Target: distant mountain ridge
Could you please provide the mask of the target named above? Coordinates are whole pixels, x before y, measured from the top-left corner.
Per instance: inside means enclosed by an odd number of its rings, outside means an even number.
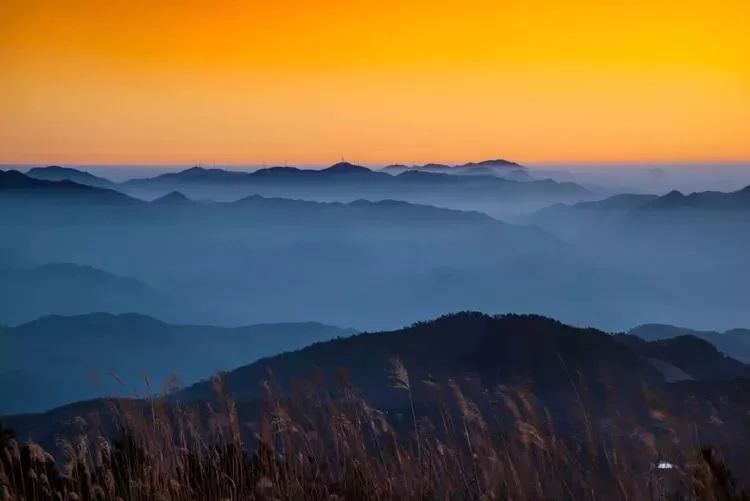
[[[527,211],[526,205],[537,208],[556,202],[590,200],[595,194],[575,183],[533,179],[524,167],[509,161],[499,159],[465,164],[453,167],[436,164],[403,169],[398,173],[390,169],[376,170],[348,162],[341,162],[322,169],[303,169],[295,167],[271,167],[250,171],[237,171],[196,166],[177,172],[171,172],[151,177],[131,179],[120,183],[113,183],[79,170],[54,166],[29,171],[29,175],[47,179],[72,181],[83,185],[112,189],[146,200],[160,198],[176,190],[192,199],[220,201],[232,201],[251,195],[329,202],[348,202],[358,199],[376,200],[391,199],[464,210],[479,210],[504,219],[507,212]]]
[[[665,324],[645,324],[629,330],[628,334],[650,341],[657,341],[668,340],[684,336],[691,336],[706,340],[725,354],[736,358],[750,364],[750,329],[731,329],[723,332],[691,329]]]
[[[0,265],[0,325],[9,324],[13,325],[31,320],[43,314],[77,314],[100,310],[119,312],[128,310],[143,311],[157,311],[164,307],[164,298],[155,290],[138,280],[109,273],[93,267],[67,263],[49,263],[41,266],[9,267]]]
[[[190,198],[223,201],[235,200],[251,195],[329,202],[349,202],[357,199],[376,200],[390,199],[464,210],[478,210],[503,219],[516,213],[535,209],[556,202],[590,200],[596,194],[574,183],[531,179],[524,169],[512,167],[509,163],[502,168],[497,167],[497,160],[460,167],[466,171],[466,175],[455,175],[454,168],[418,169],[404,169],[400,172],[379,171],[347,162],[342,162],[320,170],[291,167],[270,167],[251,172],[243,172],[195,167],[180,172],[170,173],[148,178],[132,179],[117,186],[124,192],[147,199],[160,197],[172,191],[179,191]],[[504,175],[496,175],[498,170]]]
[[[412,165],[396,164],[387,166],[381,169],[382,172],[386,172],[393,175],[397,175],[407,172],[422,172],[438,174],[447,174],[463,176],[492,176],[515,181],[528,182],[536,180],[528,168],[515,162],[502,159],[494,159],[476,162],[470,162],[458,165],[453,165],[430,163],[422,165]]]
[[[347,203],[335,202],[322,202],[255,195],[250,195],[235,201],[208,203],[192,200],[180,191],[175,190],[153,200],[149,203],[117,191],[85,185],[66,180],[56,181],[39,180],[17,171],[0,171],[0,202],[4,193],[23,193],[24,198],[20,200],[34,202],[36,196],[41,196],[42,201],[48,194],[75,194],[75,200],[98,202],[102,200],[112,200],[137,205],[146,210],[151,206],[168,206],[173,205],[213,208],[237,206],[246,207],[251,204],[258,207],[267,206],[276,208],[287,207],[305,207],[309,209],[351,210],[374,209],[390,210],[397,207],[404,210],[425,213],[431,212],[444,215],[455,215],[459,217],[493,219],[488,216],[475,211],[465,211],[388,199],[374,201],[359,199]],[[320,171],[299,171],[338,175],[358,174],[365,171],[378,175],[368,169],[350,164],[337,164],[328,169]],[[198,177],[231,174],[239,174],[218,169],[212,170],[200,169]],[[186,171],[161,175],[168,177],[185,174],[190,178],[195,177],[198,167]],[[64,198],[55,202],[65,202]]]
[[[716,380],[742,378],[750,378],[750,366],[736,353],[728,354],[724,353],[708,340],[688,333],[669,338],[652,340],[638,336],[638,329],[634,329],[627,335],[616,335],[615,339],[629,346],[656,367],[661,369],[660,364],[653,364],[655,360],[679,369],[689,380]]]
[[[0,327],[0,390],[4,397],[0,403],[0,413],[37,411],[83,399],[118,395],[133,396],[137,390],[144,394],[143,375],[150,377],[158,389],[173,372],[183,382],[189,383],[208,376],[218,369],[226,370],[260,357],[302,347],[312,342],[350,335],[355,331],[324,325],[316,322],[263,324],[232,328],[194,325],[171,325],[146,315],[132,314],[91,313],[73,316],[48,316],[14,327]],[[20,374],[27,380],[23,388],[34,387],[34,394],[12,388]]]
[[[77,183],[95,187],[115,189],[116,183],[113,182],[103,177],[94,175],[88,172],[77,169],[53,165],[45,167],[36,167],[27,171],[26,175],[40,180],[57,181],[72,181]]]
[[[750,185],[734,192],[721,192],[711,191],[691,193],[687,195],[675,190],[664,195],[632,194],[621,194],[606,198],[602,200],[582,202],[571,205],[564,205],[560,204],[541,210],[545,213],[553,213],[557,211],[650,211],[683,210],[687,209],[715,211],[724,210],[750,210]]]
[[[114,189],[97,187],[72,181],[68,179],[50,180],[33,177],[15,170],[4,171],[0,170],[0,197],[28,198],[33,195],[36,200],[58,201],[65,200],[95,201],[99,203],[129,203],[136,200]]]
[[[15,286],[8,281],[5,309],[0,304],[0,322],[16,324],[46,313],[85,313],[93,311],[138,311],[171,321],[225,325],[321,318],[333,324],[381,328],[405,323],[461,307],[483,307],[508,301],[522,309],[538,295],[536,282],[549,283],[558,263],[576,263],[567,246],[539,229],[501,222],[479,211],[464,211],[388,199],[329,202],[275,198],[253,195],[228,202],[191,200],[175,193],[149,203],[125,196],[127,204],[84,203],[85,198],[40,205],[31,190],[23,197],[6,197],[0,191],[0,219],[9,252],[33,254],[35,265],[56,261],[87,264],[117,276],[135,278],[153,286],[154,300],[133,302],[127,293],[120,294],[120,281],[89,282],[80,278],[81,269],[48,285],[39,275],[16,273]],[[539,256],[553,256],[556,267],[550,270],[545,258],[532,274],[525,264]],[[524,275],[531,277],[526,282],[498,289],[497,283]],[[327,294],[320,294],[320,283],[328,284]]]
[[[166,205],[173,206],[189,204],[193,201],[191,200],[179,191],[172,191],[167,194],[160,197],[151,201],[152,204],[159,205]]]
[[[277,178],[282,179],[303,178],[307,180],[333,178],[343,175],[349,177],[355,174],[363,179],[378,180],[384,183],[386,178],[380,175],[384,172],[424,172],[432,174],[469,173],[476,175],[492,176],[498,168],[505,175],[517,171],[527,171],[526,167],[511,161],[497,159],[452,166],[440,164],[430,164],[409,166],[399,165],[387,166],[379,171],[347,162],[340,162],[323,169],[305,169],[294,167],[271,167],[250,171],[234,171],[217,168],[207,168],[196,166],[177,172],[171,172],[148,178],[137,178],[119,183],[115,183],[105,178],[77,169],[58,166],[39,167],[30,169],[25,175],[34,179],[45,181],[70,181],[80,185],[113,189],[152,183],[189,182],[230,183],[250,182],[256,178],[263,180]],[[568,187],[574,187],[574,183],[547,182],[546,185],[557,184]],[[437,178],[425,177],[419,178],[425,180]],[[5,183],[10,185],[10,176]],[[523,175],[523,180],[530,180]]]
[[[686,195],[678,191],[674,190],[645,204],[642,208],[647,210],[668,209],[724,210],[746,210],[750,209],[750,185],[739,190],[732,192],[719,192],[711,191],[690,193]]]

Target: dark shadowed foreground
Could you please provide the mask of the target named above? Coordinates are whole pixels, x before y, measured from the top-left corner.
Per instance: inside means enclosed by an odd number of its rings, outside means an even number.
[[[748,499],[729,472],[746,479],[749,462],[747,366],[713,351],[707,342],[690,337],[654,344],[629,336],[613,336],[591,329],[577,329],[543,317],[508,315],[501,318],[466,312],[392,332],[360,335],[317,344],[305,349],[268,358],[186,389],[170,389],[148,400],[117,399],[83,402],[41,415],[10,417],[5,425],[18,430],[18,437],[3,429],[0,478],[5,499],[617,499]],[[699,367],[707,360],[724,370],[722,379],[703,375]]]
[[[390,416],[372,407],[342,376],[334,392],[312,381],[304,391],[286,394],[269,381],[264,381],[262,410],[258,422],[245,422],[234,401],[225,394],[220,377],[214,380],[219,405],[200,412],[167,404],[166,399],[154,399],[140,406],[124,401],[111,403],[117,408],[117,436],[111,440],[92,433],[84,418],[75,419],[80,434],[73,440],[59,440],[65,458],[57,464],[51,455],[33,442],[20,447],[11,431],[3,428],[0,473],[3,499],[499,499],[748,499],[746,492],[740,492],[720,455],[712,448],[697,449],[691,437],[683,437],[669,427],[669,416],[659,416],[674,442],[662,450],[654,434],[641,430],[606,429],[591,422],[582,406],[576,434],[559,434],[548,411],[540,406],[532,394],[519,389],[499,388],[474,401],[456,380],[443,387],[431,381],[421,381],[435,392],[434,408],[416,410],[411,403],[412,380],[399,359],[393,359],[392,380],[410,404],[405,415]],[[251,445],[242,439],[245,426],[254,429]],[[661,458],[668,449],[670,462]]]

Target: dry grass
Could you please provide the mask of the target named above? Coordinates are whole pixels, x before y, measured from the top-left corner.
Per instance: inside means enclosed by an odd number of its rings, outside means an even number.
[[[681,453],[676,469],[660,470],[653,467],[664,454],[652,433],[593,423],[581,404],[579,422],[561,434],[550,414],[527,390],[503,387],[472,392],[468,381],[412,381],[402,362],[393,359],[391,371],[393,385],[403,391],[407,419],[372,408],[342,373],[334,390],[315,380],[296,386],[289,394],[281,390],[272,377],[262,383],[262,406],[255,422],[242,421],[236,403],[229,397],[220,378],[214,379],[215,406],[184,407],[168,402],[167,395],[144,402],[113,400],[118,435],[110,439],[100,435],[96,425],[78,417],[75,437],[60,442],[63,458],[57,461],[35,443],[19,444],[6,429],[0,437],[0,500],[172,499],[177,500],[269,499],[308,500],[362,499],[507,499],[524,500],[703,499],[726,500],[743,499],[722,460],[713,450],[694,447],[684,440],[678,442]],[[411,389],[418,384],[433,395],[434,405],[427,410],[415,405]]]

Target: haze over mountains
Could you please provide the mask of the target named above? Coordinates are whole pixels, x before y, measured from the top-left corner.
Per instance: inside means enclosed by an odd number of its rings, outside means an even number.
[[[460,165],[451,165],[431,163],[422,165],[407,165],[397,164],[386,166],[380,170],[396,175],[409,171],[415,171],[436,173],[443,174],[492,176],[519,181],[532,181],[534,178],[527,168],[515,162],[502,159],[495,159],[476,162],[471,162]]]
[[[432,181],[417,184],[428,193],[430,183],[454,185],[455,180],[483,185],[496,181],[517,188],[539,183],[520,183],[484,176],[468,176],[407,172],[396,177],[347,164],[320,171],[273,168],[251,174],[195,169],[136,182],[165,184],[163,196],[148,203],[113,190],[29,178],[18,172],[3,172],[0,181],[0,219],[7,233],[2,247],[26,258],[34,268],[51,263],[70,263],[138,282],[151,291],[153,300],[133,301],[113,290],[105,311],[147,313],[171,322],[237,325],[260,322],[317,320],[362,328],[391,328],[458,309],[543,313],[570,322],[617,330],[648,322],[686,324],[699,328],[724,329],[750,323],[745,304],[750,246],[746,201],[748,191],[686,195],[619,195],[599,201],[553,206],[529,216],[536,227],[505,224],[482,213],[459,211],[392,200],[328,203],[250,196],[230,202],[198,201],[168,189],[215,177],[241,180],[217,182],[219,186],[244,186],[243,178],[274,178],[273,186],[314,186],[348,191],[354,185],[425,176]],[[31,320],[36,313],[77,314],[102,310],[94,300],[87,309],[72,305],[49,310],[9,306],[12,312],[6,323]],[[322,296],[319,283],[327,284]]]
[[[396,176],[343,162],[317,172],[283,167],[248,173],[198,168],[118,184],[68,168],[35,169],[27,175],[14,171],[0,171],[0,224],[3,228],[0,270],[0,322],[10,326],[31,322],[46,315],[142,314],[171,323],[234,326],[258,323],[323,321],[328,324],[369,329],[393,328],[453,311],[468,309],[496,312],[538,312],[581,325],[591,324],[614,331],[653,321],[719,329],[750,324],[750,314],[746,309],[750,246],[750,191],[655,195],[623,194],[591,202],[585,189],[543,181],[516,182],[494,175],[460,173],[438,174],[411,167]],[[534,226],[503,223],[483,212],[451,210],[455,200],[445,194],[462,192],[464,197],[502,197],[503,190],[515,190],[512,200],[548,186],[560,193],[567,191],[585,201],[569,204],[556,203],[527,217]],[[439,204],[425,205],[403,200],[320,202],[250,195],[234,199],[227,194],[247,191],[307,192],[323,198],[335,192],[354,198],[356,193],[434,196]],[[746,359],[741,337],[700,335],[724,351]],[[244,362],[237,356],[232,363],[209,357],[200,371],[188,373],[192,378]],[[505,161],[433,169],[524,169]],[[96,393],[65,394],[55,401],[42,392],[33,407],[52,401],[60,403]],[[694,372],[678,366],[671,376],[677,380],[694,379]],[[216,196],[216,200],[197,200],[181,191]],[[132,196],[133,191],[161,194],[145,200]],[[179,356],[161,359],[179,367]]]
[[[188,297],[182,318],[159,314],[170,321],[230,324],[314,319],[323,316],[333,324],[358,326],[393,326],[440,313],[442,309],[496,302],[497,295],[484,294],[497,273],[525,274],[514,264],[540,254],[549,256],[544,267],[567,257],[559,242],[536,229],[505,224],[480,213],[458,211],[394,201],[337,203],[319,203],[252,196],[233,202],[196,203],[175,195],[148,203],[118,194],[105,198],[106,191],[90,198],[77,196],[50,203],[46,190],[44,196],[0,197],[0,220],[7,230],[6,248],[40,263],[61,262],[83,264],[124,277],[137,279],[162,293]],[[539,281],[506,289],[503,295],[529,301]],[[448,286],[436,295],[436,283]],[[326,283],[325,294],[320,294],[320,283]],[[66,183],[57,187],[67,194]]]
[[[164,383],[172,376],[176,378],[173,384],[188,384],[208,377],[218,370],[228,370],[264,356],[301,348],[311,343],[353,334],[354,331],[313,323],[284,323],[225,328],[195,325],[171,325],[144,315],[97,313],[77,316],[48,316],[14,327],[0,327],[0,393],[4,396],[0,405],[0,414],[41,411],[70,402],[98,397],[145,395],[149,393],[143,378],[149,377],[154,385],[152,391],[161,391]]]
[[[38,266],[31,266],[4,262],[0,266],[0,324],[13,325],[33,320],[45,315],[56,314],[77,314],[102,311],[117,313],[137,312],[146,313],[158,313],[170,319],[169,312],[179,307],[169,298],[137,279],[119,276],[87,266],[64,263],[50,263]]]
[[[223,405],[210,374],[221,370],[226,390],[244,416],[257,416],[267,405],[268,385],[290,394],[324,381],[339,381],[345,392],[356,391],[395,420],[395,433],[409,432],[400,416],[413,412],[436,420],[444,414],[428,410],[438,388],[463,387],[468,398],[490,406],[518,390],[546,411],[564,443],[575,444],[593,428],[633,446],[638,458],[673,450],[676,442],[659,416],[670,415],[670,429],[706,440],[726,448],[735,464],[750,464],[746,408],[750,403],[750,337],[740,327],[750,325],[750,187],[728,192],[646,194],[625,192],[610,196],[595,187],[542,179],[532,170],[504,159],[453,166],[437,164],[387,167],[379,171],[344,162],[319,170],[273,167],[250,172],[197,168],[116,183],[80,170],[58,167],[0,173],[0,416],[22,437],[52,448],[60,433],[74,435],[78,415],[110,437],[119,403],[147,411],[148,400],[109,401],[108,396],[149,396],[170,389],[159,405],[175,411],[177,404],[210,415]],[[414,408],[389,384],[386,370],[395,355],[409,370]],[[255,440],[250,423],[240,431],[247,443]],[[444,314],[461,310],[508,314],[496,316],[479,313]],[[575,423],[584,407],[587,426]]]
[[[588,190],[573,183],[560,183],[546,179],[533,180],[524,167],[504,160],[494,160],[452,167],[434,164],[405,169],[395,175],[385,175],[395,170],[387,168],[380,172],[344,161],[320,170],[303,169],[292,167],[269,167],[250,172],[194,167],[178,172],[164,174],[150,178],[132,179],[118,185],[117,189],[140,198],[153,199],[172,191],[179,191],[191,198],[221,201],[231,201],[251,195],[290,198],[328,202],[348,202],[360,199],[375,201],[391,199],[469,210],[482,210],[494,216],[512,217],[557,202],[591,199],[597,196]],[[111,187],[104,178],[92,177],[89,173],[53,168],[32,169],[28,175],[42,179],[65,179],[101,187]]]

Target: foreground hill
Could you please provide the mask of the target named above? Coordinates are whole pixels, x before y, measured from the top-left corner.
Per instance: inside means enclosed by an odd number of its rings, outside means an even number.
[[[370,333],[318,343],[303,349],[266,358],[223,374],[223,384],[204,382],[176,392],[155,409],[150,401],[89,401],[63,407],[43,414],[6,417],[4,423],[17,431],[21,440],[32,438],[50,447],[58,434],[79,434],[83,422],[91,435],[112,432],[112,423],[122,419],[147,419],[155,412],[169,420],[171,404],[177,416],[188,412],[191,427],[206,419],[206,434],[225,423],[244,423],[232,432],[251,445],[261,438],[307,428],[322,419],[312,437],[352,426],[367,426],[368,420],[348,416],[348,409],[379,422],[385,418],[408,437],[412,428],[410,398],[425,441],[453,428],[470,431],[487,427],[509,441],[516,432],[553,433],[558,455],[570,450],[568,461],[592,461],[594,443],[617,444],[618,454],[626,454],[634,472],[649,471],[649,462],[666,457],[686,468],[687,455],[698,429],[702,443],[718,446],[734,465],[747,465],[749,434],[747,407],[750,403],[750,382],[745,378],[748,366],[722,356],[700,339],[687,337],[676,342],[646,342],[630,336],[615,336],[593,329],[575,328],[548,318],[530,315],[489,316],[477,313],[459,313],[394,331]],[[360,406],[360,398],[366,399],[368,405]]]
[[[0,403],[0,414],[39,411],[73,401],[104,396],[148,394],[143,377],[148,376],[155,384],[154,391],[160,391],[163,384],[172,373],[185,384],[208,376],[216,370],[226,370],[261,357],[302,347],[312,342],[350,335],[353,331],[310,322],[256,325],[234,328],[227,328],[193,325],[171,325],[144,315],[96,313],[76,316],[50,316],[14,327],[0,327],[0,394],[4,395]]]
[[[430,379],[444,382],[459,375],[477,377],[486,388],[501,384],[524,386],[538,396],[554,402],[559,395],[570,390],[572,373],[586,384],[594,407],[604,409],[605,404],[637,397],[641,383],[658,386],[664,383],[663,364],[674,366],[694,380],[728,379],[749,376],[748,366],[719,354],[709,343],[687,336],[679,343],[635,341],[627,337],[614,336],[595,329],[576,328],[545,317],[530,315],[512,315],[492,316],[476,313],[460,313],[395,331],[362,334],[345,339],[319,343],[299,351],[264,359],[225,374],[225,381],[232,394],[241,401],[259,397],[260,388],[251,382],[265,378],[270,370],[281,383],[311,377],[314,371],[334,379],[338,371],[345,371],[349,380],[377,403],[388,402],[387,375],[384,371],[393,357],[399,357],[415,381]],[[210,383],[201,383],[185,390],[180,398],[191,397],[208,398],[212,391]],[[704,366],[712,355],[715,372],[707,371]],[[617,395],[607,394],[609,385],[617,385]]]

